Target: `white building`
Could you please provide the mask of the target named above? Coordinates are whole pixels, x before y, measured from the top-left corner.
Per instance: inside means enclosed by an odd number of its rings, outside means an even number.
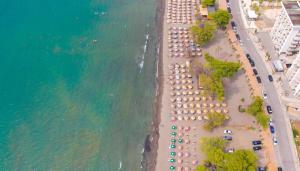
[[[299,53],[295,59],[294,59],[292,64],[290,68],[288,70],[286,74],[290,86],[293,91],[293,94],[296,96],[300,96],[300,55]]]
[[[298,53],[300,48],[300,2],[298,1],[283,1],[282,3],[281,1],[282,7],[282,9],[279,15],[276,20],[271,32],[271,37],[275,48],[279,54],[285,54],[289,56],[293,55]]]

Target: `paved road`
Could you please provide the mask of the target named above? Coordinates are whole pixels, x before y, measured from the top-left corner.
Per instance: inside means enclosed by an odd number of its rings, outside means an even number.
[[[233,19],[236,23],[239,34],[243,43],[243,47],[246,53],[249,53],[255,62],[255,66],[260,76],[262,81],[263,89],[267,92],[268,96],[267,103],[272,106],[273,113],[272,115],[272,119],[275,125],[275,130],[276,136],[278,140],[278,144],[275,150],[276,156],[278,163],[278,165],[282,166],[283,170],[290,171],[296,171],[299,167],[295,164],[299,162],[293,160],[295,157],[292,149],[294,149],[291,143],[294,143],[290,136],[288,136],[292,134],[288,130],[288,118],[282,108],[283,108],[280,102],[279,97],[276,90],[274,86],[268,79],[268,72],[263,61],[262,57],[260,57],[253,43],[250,39],[247,31],[244,26],[241,16],[239,5],[239,0],[231,0],[231,4]]]

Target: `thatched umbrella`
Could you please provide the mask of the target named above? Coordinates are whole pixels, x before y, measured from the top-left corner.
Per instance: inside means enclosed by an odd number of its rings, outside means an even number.
[[[199,109],[197,109],[196,112],[197,114],[201,114],[201,110]]]
[[[187,120],[185,121],[189,120],[189,116],[184,116],[184,120]]]
[[[196,120],[196,118],[193,114],[193,116],[191,116],[191,120]]]
[[[194,98],[193,97],[189,97],[189,101],[194,101]]]
[[[196,107],[199,108],[201,107],[200,103],[196,103]]]
[[[198,116],[197,118],[200,122],[202,120],[202,116]]]
[[[183,112],[184,114],[188,114],[188,110],[184,109]]]
[[[200,97],[196,96],[195,99],[196,101],[200,101]]]
[[[227,104],[226,103],[222,103],[222,107],[227,107]]]

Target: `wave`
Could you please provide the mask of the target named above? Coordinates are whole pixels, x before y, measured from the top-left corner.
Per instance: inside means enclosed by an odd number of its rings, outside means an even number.
[[[147,51],[149,37],[149,33],[145,35],[146,40],[145,41],[143,49],[143,54],[141,56],[141,60],[139,64],[138,64],[140,69],[140,73],[142,71],[144,64],[145,55]]]

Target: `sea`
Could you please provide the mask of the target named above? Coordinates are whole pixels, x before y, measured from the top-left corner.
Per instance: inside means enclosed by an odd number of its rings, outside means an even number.
[[[22,0],[0,0],[0,128],[0,171],[45,171],[49,170],[58,171],[68,170],[73,171],[140,171],[145,138],[149,132],[154,113],[154,106],[157,65],[157,35],[156,12],[158,5],[157,0],[49,0],[45,1],[35,0],[26,1]]]

